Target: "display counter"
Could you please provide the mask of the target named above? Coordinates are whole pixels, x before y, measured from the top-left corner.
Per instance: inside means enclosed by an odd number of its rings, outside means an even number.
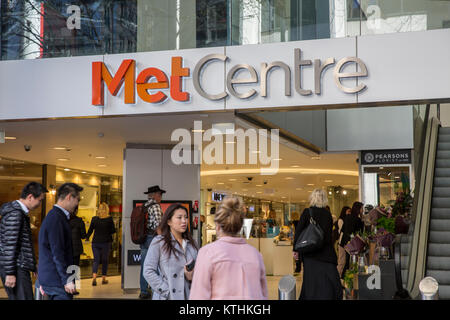
[[[274,243],[274,238],[251,238],[247,239],[247,243],[259,250],[262,255],[267,275],[281,276],[288,275],[288,274],[292,275],[294,270],[293,267],[293,248],[290,242],[281,241],[278,245]]]

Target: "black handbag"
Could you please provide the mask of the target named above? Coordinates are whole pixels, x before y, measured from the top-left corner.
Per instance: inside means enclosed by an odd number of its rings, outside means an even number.
[[[309,208],[310,220],[309,224],[300,234],[296,242],[293,250],[303,254],[312,252],[317,250],[321,248],[323,244],[324,237],[324,233],[322,229],[316,222],[313,218],[312,214],[312,210],[313,209]]]

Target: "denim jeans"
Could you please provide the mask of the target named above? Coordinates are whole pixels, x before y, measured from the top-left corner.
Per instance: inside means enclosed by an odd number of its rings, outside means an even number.
[[[148,249],[154,237],[153,235],[147,235],[147,239],[144,243],[140,245],[141,251],[141,260],[140,281],[140,289],[141,293],[146,294],[150,294],[149,285],[145,279],[143,275],[143,269],[145,258],[147,254]]]
[[[46,295],[48,296],[49,300],[71,300],[73,299],[73,295],[66,292],[64,288],[65,287],[55,287],[43,286],[42,284],[42,288]]]

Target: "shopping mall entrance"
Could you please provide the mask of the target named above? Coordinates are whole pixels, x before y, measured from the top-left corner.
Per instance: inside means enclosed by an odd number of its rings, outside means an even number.
[[[294,112],[276,111],[266,114],[241,115],[229,112],[73,119],[2,122],[2,128],[8,138],[0,147],[1,164],[0,203],[11,201],[19,196],[21,188],[29,181],[42,181],[51,191],[43,208],[32,213],[33,232],[36,244],[38,231],[43,218],[55,202],[55,191],[63,182],[76,182],[84,188],[78,214],[84,220],[87,231],[102,202],[106,203],[115,222],[117,232],[113,240],[108,275],[121,274],[132,278],[132,282],[123,284],[123,288],[136,288],[138,284],[139,263],[130,261],[130,255],[139,253],[139,247],[131,242],[128,228],[133,200],[141,201],[147,199],[143,193],[149,185],[158,184],[169,190],[176,186],[177,196],[166,196],[163,200],[169,201],[182,200],[192,203],[192,232],[202,246],[215,240],[214,212],[223,196],[230,195],[241,197],[245,204],[247,218],[252,218],[253,222],[248,241],[262,253],[268,275],[293,274],[292,243],[294,222],[308,205],[308,197],[314,188],[324,188],[328,193],[330,210],[334,217],[338,217],[343,206],[349,206],[369,194],[360,186],[368,187],[372,178],[372,204],[387,204],[403,186],[401,181],[412,180],[413,172],[410,162],[389,171],[390,165],[361,167],[361,150],[381,148],[379,142],[383,142],[386,149],[412,147],[413,143],[399,143],[398,127],[385,126],[384,133],[374,138],[368,123],[375,121],[372,114],[391,115],[386,121],[396,123],[399,118],[411,117],[406,135],[413,132],[412,123],[421,117],[414,117],[411,106],[395,107],[398,117],[389,107],[359,109],[299,111]],[[171,155],[174,146],[180,143],[180,137],[175,133],[178,128],[191,135],[192,140],[182,142],[198,150],[199,144],[195,134],[205,134],[210,129],[214,129],[208,138],[199,139],[204,154],[209,152],[215,160],[205,159],[198,164],[198,185],[195,175],[181,176],[171,173],[176,166]],[[81,261],[81,277],[90,277],[93,258],[91,242],[84,240]],[[245,147],[240,149],[240,139],[228,140],[229,134],[241,130],[245,133],[255,129],[260,140],[254,149],[246,136]],[[139,160],[139,153],[145,150],[162,150],[160,155]],[[211,152],[211,145],[220,135],[222,140],[215,146],[223,148],[222,161],[217,161],[217,149]],[[274,140],[272,133],[259,136],[260,130],[279,129],[279,138]],[[125,174],[130,166],[137,181],[125,181]],[[189,190],[196,186],[198,196],[184,196],[183,190]],[[236,151],[231,162],[227,160],[227,151],[230,147]],[[129,150],[136,150],[137,159],[133,160],[125,156]],[[363,131],[354,125],[363,126],[366,137],[355,137],[355,132]],[[158,163],[167,164],[174,167],[160,171]],[[143,185],[131,192],[127,187],[138,183]],[[244,163],[238,162],[240,150],[244,150]],[[354,113],[362,112],[370,113],[355,119]],[[277,169],[269,173],[262,170],[269,167]],[[279,146],[276,155],[272,147],[275,143]],[[264,141],[268,147],[265,151],[260,148]],[[24,145],[31,146],[29,151],[25,151]],[[263,154],[268,162],[260,161]],[[258,161],[250,161],[254,155]]]

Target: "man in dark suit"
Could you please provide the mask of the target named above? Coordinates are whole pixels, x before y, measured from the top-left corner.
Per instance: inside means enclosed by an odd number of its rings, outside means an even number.
[[[58,189],[57,196],[57,202],[44,219],[39,234],[39,251],[38,280],[41,287],[41,293],[43,292],[48,296],[50,300],[71,300],[75,291],[75,283],[68,280],[71,275],[68,271],[68,267],[73,264],[73,259],[72,236],[69,220],[71,215],[78,206],[80,199],[80,192],[84,189],[73,183],[65,183]]]

